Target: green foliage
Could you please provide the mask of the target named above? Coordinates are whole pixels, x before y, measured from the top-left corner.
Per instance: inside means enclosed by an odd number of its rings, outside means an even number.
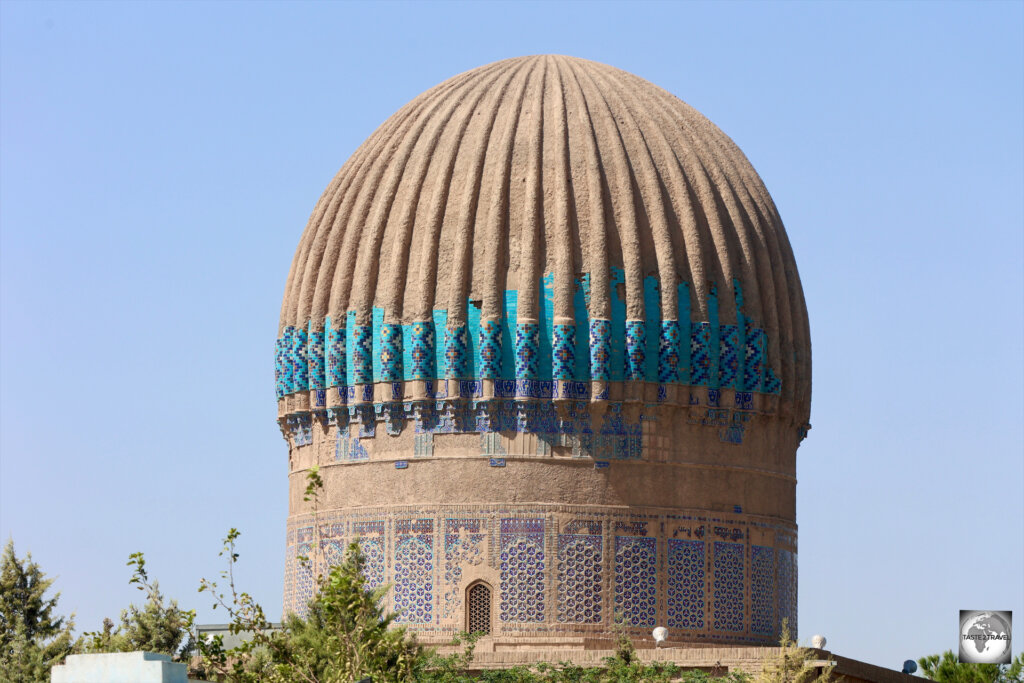
[[[823,667],[820,671],[815,667],[808,666],[808,662],[814,658],[814,651],[810,649],[801,647],[791,638],[787,620],[783,619],[779,645],[780,651],[775,657],[768,659],[763,663],[761,673],[755,677],[755,683],[831,683],[831,667]]]
[[[32,561],[30,553],[20,560],[15,554],[13,540],[8,540],[0,560],[0,681],[7,683],[43,683],[49,680],[51,667],[62,662],[72,649],[73,614],[68,620],[55,614],[59,593],[48,599],[45,594],[55,581],[45,577],[38,564]]]
[[[145,651],[171,655],[175,661],[186,660],[192,652],[193,644],[191,636],[196,612],[179,609],[177,601],[171,600],[167,605],[156,581],[150,582],[145,566],[144,555],[140,552],[130,554],[127,566],[135,568],[129,583],[146,593],[147,600],[141,609],[133,604],[121,612],[119,625],[115,631],[113,620],[104,619],[102,631],[84,633],[80,646],[84,651],[93,653]]]
[[[923,657],[917,661],[922,674],[925,678],[942,683],[1024,683],[1024,653],[1019,654],[1009,665],[960,663],[956,654],[948,650],[940,655],[932,655]]]

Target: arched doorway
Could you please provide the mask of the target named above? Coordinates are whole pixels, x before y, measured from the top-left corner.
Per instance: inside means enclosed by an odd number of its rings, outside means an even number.
[[[467,625],[466,630],[470,633],[480,632],[488,636],[491,632],[491,615],[492,591],[489,585],[484,582],[476,582],[467,589],[466,602],[466,617]]]

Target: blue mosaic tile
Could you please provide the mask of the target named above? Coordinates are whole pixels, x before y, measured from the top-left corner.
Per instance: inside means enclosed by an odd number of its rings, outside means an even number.
[[[716,631],[743,632],[744,554],[744,545],[739,543],[717,542],[713,544],[714,552],[713,566],[714,574],[714,615],[713,626]]]
[[[295,386],[294,372],[295,368],[295,352],[293,340],[295,328],[292,326],[285,326],[282,340],[283,354],[282,358],[284,374],[284,380],[283,387],[285,395],[291,394],[296,391]]]
[[[680,329],[678,321],[662,320],[661,325],[658,365],[658,381],[662,383],[674,383],[679,381],[680,345]]]
[[[344,326],[334,326],[329,316],[325,322],[326,345],[326,378],[328,387],[343,386],[347,385],[346,369],[346,331]]]
[[[626,352],[625,357],[625,380],[644,380],[646,344],[646,329],[644,321],[628,320],[625,327]]]
[[[519,322],[516,327],[516,340],[515,357],[516,379],[536,380],[539,376],[539,354],[540,332],[538,323]]]
[[[796,554],[785,550],[778,550],[778,576],[777,580],[778,592],[778,617],[780,622],[786,618],[791,637],[795,640],[798,634],[797,607],[797,567]]]
[[[739,374],[739,358],[738,354],[739,342],[739,331],[737,325],[721,325],[720,330],[719,359],[719,387],[724,388],[735,388]]]
[[[656,597],[657,587],[656,538],[615,536],[615,582],[614,597],[615,611],[621,614],[626,625],[637,627],[655,626],[657,613]]]
[[[751,549],[750,577],[751,605],[751,632],[766,635],[774,635],[776,622],[774,616],[775,605],[774,586],[774,548],[754,545]]]
[[[700,386],[708,386],[711,382],[711,358],[710,354],[711,338],[711,327],[709,322],[694,322],[692,326],[690,345],[691,345],[691,385]]]
[[[411,372],[412,378],[416,380],[426,380],[435,378],[434,360],[435,356],[435,333],[433,321],[422,321],[412,323],[411,336],[412,349],[411,354],[412,367]]]
[[[744,368],[744,388],[749,391],[762,391],[762,386],[765,380],[766,335],[763,329],[753,327],[747,320]]]
[[[275,396],[279,399],[285,396],[287,392],[286,388],[287,384],[285,365],[284,337],[275,340]]]
[[[502,351],[502,326],[500,320],[481,320],[479,338],[480,370],[481,379],[499,379],[501,375]]]
[[[433,550],[433,519],[417,519],[415,520],[395,520],[394,591],[394,606],[397,623],[412,624],[424,624],[433,622],[434,555]]]
[[[325,366],[325,334],[323,329],[317,329],[311,319],[308,326],[308,373],[310,390],[322,390],[326,387]]]
[[[596,525],[598,534],[563,534],[558,536],[557,599],[558,614],[556,619],[561,623],[571,623],[596,624],[602,622],[602,540],[599,521]]]
[[[445,350],[446,368],[445,377],[451,379],[462,379],[467,378],[467,370],[469,350],[468,348],[467,329],[465,325],[446,328],[445,337]]]
[[[769,366],[766,370],[763,388],[764,393],[773,394],[777,394],[781,393],[781,380]]]
[[[356,325],[353,330],[353,346],[352,350],[353,364],[353,384],[371,384],[373,380],[373,354],[372,325]]]
[[[480,519],[446,519],[444,540],[445,556],[444,583],[447,588],[443,596],[440,615],[444,618],[452,616],[462,604],[462,565],[478,565],[484,560],[485,522]]]
[[[380,330],[380,380],[386,382],[402,381],[402,330],[400,324],[382,324]]]
[[[704,541],[672,539],[668,539],[667,559],[668,583],[667,625],[671,628],[694,630],[704,630],[705,591],[705,546]]]
[[[545,621],[545,578],[544,519],[502,519],[500,533],[500,579],[501,583],[500,618],[503,623],[536,623]]]
[[[571,325],[555,324],[553,330],[552,379],[564,381],[573,380],[576,365],[575,352],[576,341],[575,326]]]
[[[308,362],[308,336],[305,328],[293,328],[292,335],[292,351],[291,355],[292,367],[292,392],[308,391],[309,387]]]
[[[592,319],[590,323],[590,373],[593,381],[610,381],[611,377],[611,321],[602,319]]]
[[[353,536],[358,539],[359,546],[364,558],[363,574],[366,580],[366,588],[372,590],[384,585],[385,569],[385,524],[384,520],[352,522]]]

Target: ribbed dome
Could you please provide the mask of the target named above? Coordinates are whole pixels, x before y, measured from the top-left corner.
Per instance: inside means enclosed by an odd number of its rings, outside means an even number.
[[[591,329],[590,362],[593,366],[593,323],[604,319],[612,324],[612,342],[627,369],[613,367],[608,379],[659,381],[659,335],[666,325],[692,321],[696,340],[702,323],[710,326],[710,371],[698,378],[698,341],[688,345],[689,329],[682,327],[682,354],[695,354],[686,375],[672,378],[682,384],[730,387],[778,396],[770,410],[800,426],[809,419],[810,349],[807,313],[795,262],[781,219],[761,179],[735,143],[701,114],[669,93],[639,77],[602,64],[569,57],[548,55],[503,60],[457,75],[415,98],[380,126],[341,168],[316,205],[292,262],[282,307],[281,332],[319,328],[328,319],[373,330],[437,321],[437,311],[446,311],[446,326],[504,320],[516,340],[516,325],[538,325],[549,338],[534,378],[595,380],[587,366],[585,334]],[[572,376],[558,377],[558,329],[551,347],[550,328],[577,326]],[[630,372],[631,334],[645,326],[646,371]],[[739,379],[725,369],[727,351],[714,352],[735,331]],[[742,377],[758,342],[764,368],[753,381]],[[406,371],[379,381],[420,379]],[[280,385],[279,399],[297,388]],[[438,327],[438,348],[445,333]]]

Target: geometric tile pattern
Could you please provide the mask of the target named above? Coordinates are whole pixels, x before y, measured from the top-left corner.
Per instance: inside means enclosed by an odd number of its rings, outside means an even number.
[[[625,380],[643,380],[645,376],[646,330],[645,321],[632,320],[627,320],[625,328],[626,354]]]
[[[692,324],[691,345],[691,360],[692,370],[691,385],[700,386],[708,386],[711,382],[711,359],[710,355],[711,335],[710,322],[696,322]]]
[[[656,590],[657,586],[656,559],[656,538],[615,536],[615,581],[614,600],[616,613],[622,613],[625,625],[637,627],[647,627],[656,625]]]
[[[462,605],[462,587],[458,584],[462,579],[462,565],[479,565],[483,560],[483,542],[485,538],[483,531],[483,519],[445,519],[445,552],[444,583],[445,589],[442,605],[442,618],[447,617],[454,613]]]
[[[382,324],[380,331],[380,347],[381,381],[393,382],[402,380],[402,329],[400,324]]]
[[[455,327],[446,327],[445,334],[445,358],[446,362],[445,377],[451,379],[461,379],[467,377],[468,353],[468,346],[467,329],[465,325],[459,325]]]
[[[739,369],[738,349],[739,343],[739,331],[737,325],[721,325],[720,330],[719,363],[719,387],[724,388],[735,388]]]
[[[797,570],[796,555],[790,551],[778,550],[778,557],[779,562],[777,583],[778,589],[778,620],[787,619],[787,624],[792,638],[796,638],[798,633],[797,610]]]
[[[480,321],[479,350],[481,365],[480,375],[482,379],[499,379],[501,375],[501,360],[502,356],[501,343],[502,328],[500,320],[491,319]]]
[[[421,322],[413,322],[411,331],[412,343],[411,357],[412,361],[411,375],[414,380],[427,380],[435,378],[434,360],[435,356],[435,334],[433,322]]]
[[[419,519],[417,520],[397,520],[395,531],[394,609],[397,614],[395,621],[399,623],[431,623],[433,619],[433,577],[434,573],[433,550],[433,519]]]
[[[286,355],[284,349],[285,337],[275,340],[275,393],[278,400],[288,394],[288,390],[286,384],[285,361]]]
[[[347,385],[346,368],[346,329],[343,325],[336,327],[332,326],[330,318],[327,318],[326,331],[326,352],[327,356],[326,373],[327,387],[343,386]]]
[[[769,394],[779,394],[781,391],[781,379],[776,376],[772,368],[767,367],[765,373],[765,377],[763,385],[763,392]]]
[[[366,587],[371,590],[384,584],[385,561],[384,548],[385,523],[382,519],[374,521],[360,522],[353,523],[353,536],[359,539],[359,545],[365,561],[363,572],[366,579]]]
[[[680,329],[678,321],[666,320],[661,322],[661,332],[659,346],[658,382],[663,383],[674,383],[680,380],[678,375],[680,356]]]
[[[705,543],[701,541],[680,539],[668,539],[668,612],[667,625],[671,628],[699,630],[704,629],[705,583]]]
[[[574,325],[554,324],[553,330],[552,375],[552,379],[566,381],[574,379],[575,369],[575,350],[576,342]]]
[[[558,545],[557,620],[562,623],[600,623],[602,618],[601,590],[602,584],[602,537],[598,535],[564,534],[559,536]]]
[[[325,388],[325,334],[323,329],[314,329],[314,321],[310,320],[308,328],[308,373],[310,390],[321,390]]]
[[[353,384],[371,384],[373,380],[372,335],[373,330],[372,325],[356,325],[353,331]]]
[[[756,545],[752,545],[750,549],[751,555],[750,571],[751,597],[751,631],[762,634],[769,635],[773,634],[775,624],[774,613],[775,603],[773,590],[774,580],[774,548]]]
[[[545,605],[544,519],[501,519],[500,562],[501,592],[500,621],[507,623],[530,623],[543,622]]]
[[[743,388],[748,391],[761,391],[764,380],[764,364],[766,340],[766,336],[763,329],[753,327],[748,319],[746,325],[746,335]]]
[[[307,332],[306,328],[294,328],[292,335],[292,353],[291,357],[292,365],[292,383],[294,392],[303,391],[308,391],[309,385],[308,379]]]
[[[590,372],[592,381],[609,381],[611,377],[611,321],[602,319],[593,319],[590,323]]]
[[[526,379],[530,380],[537,379],[539,372],[539,363],[540,343],[539,324],[530,322],[518,322],[516,328],[515,362],[516,374],[516,379]]]
[[[744,545],[740,543],[720,542],[715,541],[714,546],[714,558],[713,562],[714,574],[714,629],[718,631],[743,631],[744,553]]]

